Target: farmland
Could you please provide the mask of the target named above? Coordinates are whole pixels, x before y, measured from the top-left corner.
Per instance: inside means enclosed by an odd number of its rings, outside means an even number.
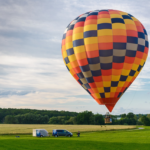
[[[46,129],[51,135],[52,130],[55,129],[65,129],[70,131],[71,132],[77,132],[79,130],[80,132],[84,132],[99,131],[114,130],[118,129],[116,130],[125,129],[132,129],[137,127],[135,126],[131,126],[127,125],[121,126],[123,125],[101,125],[103,126],[99,125],[46,125],[40,124],[42,125],[32,124],[31,125],[29,124],[0,124],[0,134],[31,134],[33,129]]]
[[[59,126],[54,126],[52,127],[59,128],[64,128],[69,130],[70,131],[77,130],[79,129],[84,131],[85,132],[81,132],[81,137],[76,137],[78,136],[74,133],[74,137],[51,137],[53,136],[47,137],[41,137],[43,138],[34,137],[33,138],[31,134],[15,134],[15,133],[11,135],[0,135],[0,150],[40,150],[42,149],[47,150],[52,149],[52,150],[56,149],[61,150],[149,150],[150,148],[150,127],[149,127],[144,126],[140,127],[145,129],[138,129],[139,127],[135,129],[129,129],[123,130],[123,127],[118,126],[120,130],[115,130],[113,129],[117,126],[111,126],[111,125],[106,127],[107,129],[109,128],[109,130],[101,130],[97,131],[96,132],[97,128],[93,126],[84,126],[83,124],[82,128],[79,126],[70,127],[65,125],[66,126],[61,126],[57,125]],[[20,131],[21,133],[22,129],[27,132],[31,131],[31,129],[33,126],[37,128],[42,127],[46,129],[50,129],[51,131],[51,126],[49,127],[46,125],[22,125],[22,128],[20,127]],[[15,131],[20,125],[7,125],[10,127],[9,132]],[[3,125],[1,125],[1,129],[2,127]],[[91,128],[93,128],[93,132],[92,130]],[[18,136],[20,137],[16,137],[16,135]],[[6,125],[4,127],[8,126]],[[12,128],[14,129],[10,130]],[[6,132],[6,127],[5,129]]]

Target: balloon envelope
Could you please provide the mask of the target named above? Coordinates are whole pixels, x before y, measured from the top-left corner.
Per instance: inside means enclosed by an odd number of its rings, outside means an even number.
[[[122,95],[135,79],[143,67],[145,63],[148,53],[148,38],[147,33],[143,25],[134,17],[128,13],[116,10],[97,10],[88,12],[79,16],[70,23],[67,27],[63,35],[62,46],[62,54],[65,64],[69,71],[72,75],[83,88],[96,100],[98,104],[105,105],[108,109],[111,112],[117,102]]]

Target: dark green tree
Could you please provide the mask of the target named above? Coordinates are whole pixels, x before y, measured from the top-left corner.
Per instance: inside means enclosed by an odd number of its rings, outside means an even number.
[[[58,124],[58,118],[56,117],[52,117],[50,118],[48,123],[51,124]]]
[[[126,118],[127,115],[125,114],[121,114],[121,118]]]
[[[69,117],[71,118],[64,123],[66,124],[77,124],[76,119],[76,117]]]
[[[15,116],[11,115],[7,115],[4,120],[4,123],[9,124],[17,124],[18,122],[17,118]]]
[[[144,116],[141,117],[141,122],[146,126],[150,126],[150,119],[149,121],[148,117]]]
[[[102,115],[100,114],[95,114],[94,117],[94,124],[97,125],[104,125],[104,119]]]
[[[150,114],[147,114],[147,118],[150,119]]]
[[[68,117],[66,116],[59,116],[57,117],[51,117],[48,122],[50,124],[66,124],[66,122],[68,119]]]
[[[94,124],[94,114],[90,111],[86,111],[79,113],[76,118],[77,124],[88,124],[86,125],[90,124]]]
[[[130,112],[129,112],[126,117],[130,119],[133,119],[134,117],[134,113]]]

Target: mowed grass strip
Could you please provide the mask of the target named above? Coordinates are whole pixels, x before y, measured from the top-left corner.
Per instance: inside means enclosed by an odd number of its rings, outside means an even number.
[[[121,125],[44,125],[40,124],[42,125],[36,124],[0,124],[0,134],[31,134],[33,129],[45,129],[51,134],[53,129],[65,129],[71,132],[79,132],[77,131],[84,132],[99,131],[114,130],[131,129],[137,128],[135,127],[137,126]]]

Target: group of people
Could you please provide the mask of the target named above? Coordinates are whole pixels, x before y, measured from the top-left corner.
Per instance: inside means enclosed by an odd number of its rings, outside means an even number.
[[[110,115],[106,115],[105,118],[105,123],[112,123],[112,119]]]
[[[106,118],[111,118],[111,116],[110,115],[106,115],[105,119]]]

